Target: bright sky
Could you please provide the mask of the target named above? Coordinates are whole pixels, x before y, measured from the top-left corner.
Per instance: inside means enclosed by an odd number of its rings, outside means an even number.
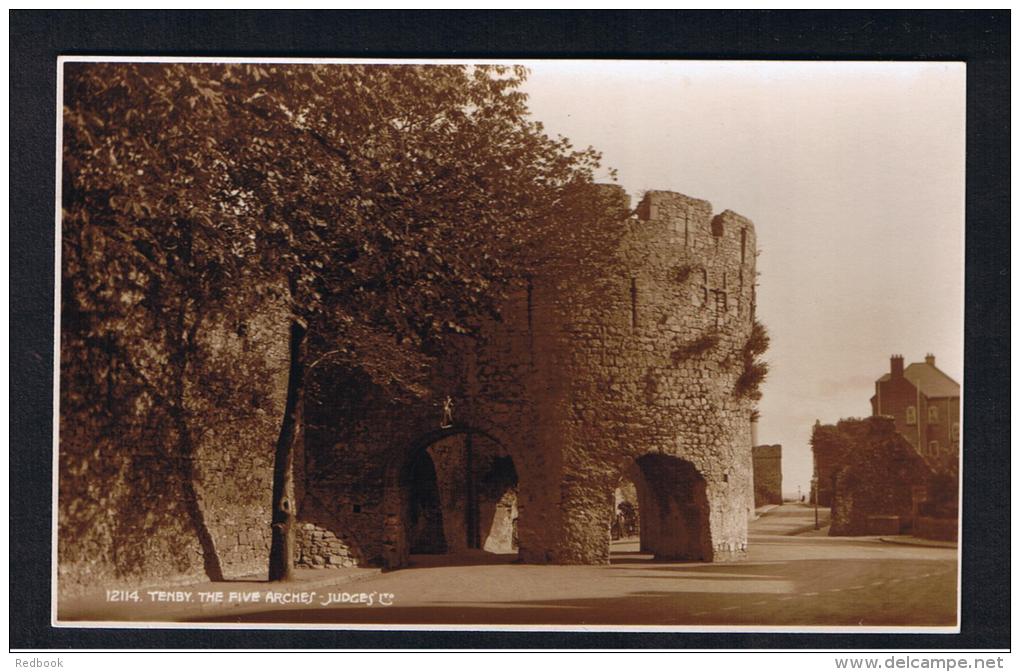
[[[772,367],[760,407],[759,442],[783,444],[784,492],[807,491],[811,476],[810,431],[816,419],[831,423],[842,417],[869,415],[875,379],[888,371],[890,354],[903,354],[908,364],[934,352],[938,367],[962,383],[965,65],[953,63],[542,61],[528,63],[532,73],[526,86],[532,111],[551,134],[563,134],[579,146],[592,145],[603,152],[605,165],[618,169],[620,182],[634,198],[641,189],[669,189],[711,201],[716,212],[731,208],[755,221],[759,250],[758,314],[773,338],[767,358]]]

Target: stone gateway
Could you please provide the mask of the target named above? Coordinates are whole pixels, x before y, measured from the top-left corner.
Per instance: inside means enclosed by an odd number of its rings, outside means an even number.
[[[753,400],[740,393],[737,381],[745,365],[742,355],[754,323],[756,244],[752,222],[730,211],[714,215],[710,203],[670,191],[648,191],[630,218],[622,222],[618,243],[601,269],[564,267],[522,285],[507,303],[501,321],[490,324],[435,381],[431,402],[397,404],[355,381],[320,381],[321,397],[310,406],[304,458],[304,490],[299,497],[299,565],[315,567],[339,565],[405,566],[410,554],[471,551],[514,554],[527,563],[608,564],[617,487],[628,479],[638,490],[641,548],[661,558],[713,561],[741,560],[746,552],[748,517],[753,506],[752,457],[750,428]]]

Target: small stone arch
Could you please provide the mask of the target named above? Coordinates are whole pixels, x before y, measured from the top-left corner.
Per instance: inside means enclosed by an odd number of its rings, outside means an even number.
[[[391,569],[407,566],[411,553],[440,554],[476,551],[502,555],[516,554],[518,546],[516,533],[518,477],[517,464],[510,443],[497,432],[471,424],[458,424],[424,432],[409,443],[394,450],[387,463],[384,475],[383,502],[385,513],[383,543],[383,565]]]
[[[636,487],[638,500],[637,509],[640,520],[640,552],[653,554],[657,560],[711,561],[713,557],[709,506],[706,480],[692,462],[679,457],[661,453],[649,453],[626,460],[618,471],[617,481],[630,480]]]

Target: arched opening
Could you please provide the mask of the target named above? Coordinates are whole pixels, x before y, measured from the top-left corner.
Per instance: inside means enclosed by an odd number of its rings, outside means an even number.
[[[424,436],[404,456],[395,487],[388,488],[389,510],[399,512],[387,525],[393,528],[387,536],[392,545],[386,564],[391,567],[414,565],[463,564],[511,561],[517,558],[518,477],[512,457],[498,442],[486,433],[469,429],[450,429]]]
[[[636,497],[636,512],[638,539],[625,542],[615,541],[612,548],[618,561],[636,553],[649,554],[658,560],[710,561],[712,556],[706,481],[689,461],[663,454],[649,454],[636,459],[624,473],[616,492],[626,498],[626,484],[632,483]],[[614,494],[614,505],[619,510],[618,496]],[[620,517],[618,512],[614,517],[614,521]]]
[[[640,505],[634,473],[623,474],[613,493],[613,515],[611,525],[611,555],[617,555],[627,553],[636,553],[640,551]]]
[[[444,530],[444,523],[437,476],[433,460],[427,451],[419,452],[409,463],[408,476],[405,483],[408,492],[404,521],[411,554],[438,554],[445,553],[447,549]]]

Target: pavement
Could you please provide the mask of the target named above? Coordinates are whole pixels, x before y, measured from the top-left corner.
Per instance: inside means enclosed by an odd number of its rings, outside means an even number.
[[[526,565],[475,556],[413,556],[410,569],[310,579],[286,588],[295,595],[307,595],[307,602],[236,602],[207,604],[179,603],[169,607],[143,603],[130,610],[130,619],[230,624],[266,623],[390,625],[408,624],[485,625],[616,625],[785,627],[824,626],[950,626],[956,625],[957,553],[956,549],[886,543],[879,537],[839,538],[815,535],[813,508],[796,503],[779,506],[750,524],[748,560],[737,563],[661,562],[639,552],[636,540],[614,541],[611,565],[597,566]],[[118,620],[108,604],[92,600],[90,609],[61,609],[66,618]],[[255,582],[236,593],[252,588],[267,593],[267,584]]]
[[[893,535],[889,536],[884,536],[880,538],[882,542],[894,544],[933,548],[949,548],[954,549],[958,547],[957,542],[926,539],[908,535]]]
[[[779,505],[772,504],[768,504],[755,508],[755,520],[765,515],[778,508]]]
[[[749,524],[749,535],[794,535],[815,532],[816,528],[814,507],[799,503],[788,503],[781,506],[772,505],[755,510],[760,515]],[[826,535],[829,522],[829,509],[820,507],[817,512],[819,531],[824,529]]]

